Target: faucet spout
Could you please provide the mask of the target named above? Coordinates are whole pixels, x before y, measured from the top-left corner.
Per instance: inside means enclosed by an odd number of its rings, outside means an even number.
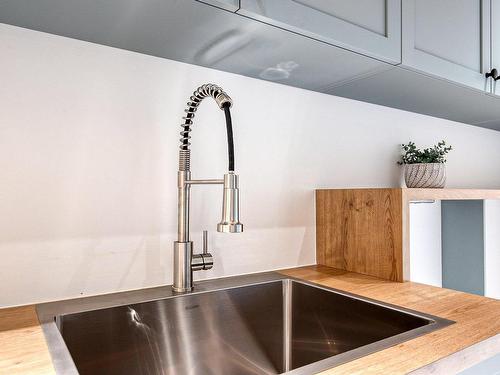
[[[222,220],[217,226],[217,231],[225,233],[239,233],[243,232],[243,225],[239,220],[239,199],[238,176],[231,172],[227,173],[224,177],[223,208],[222,209]]]
[[[218,184],[224,184],[223,194],[222,219],[217,226],[217,231],[227,233],[242,233],[243,225],[239,220],[239,194],[238,177],[234,172],[234,149],[232,123],[230,112],[232,100],[220,87],[212,84],[204,84],[194,91],[187,104],[186,113],[183,120],[180,143],[178,181],[178,239],[174,243],[174,268],[173,291],[182,293],[191,291],[193,287],[193,271],[211,269],[213,264],[213,258],[204,247],[203,254],[193,254],[193,243],[190,239],[189,226],[189,215],[190,191],[191,185]],[[190,152],[190,134],[196,110],[203,99],[209,96],[213,97],[219,108],[225,112],[228,148],[228,173],[224,175],[224,179],[213,179],[195,180],[191,179]]]

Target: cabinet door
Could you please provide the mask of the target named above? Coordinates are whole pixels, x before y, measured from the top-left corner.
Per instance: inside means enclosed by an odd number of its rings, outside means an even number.
[[[273,0],[269,1],[253,0],[241,0],[238,13],[315,39],[395,64],[399,64],[401,60],[401,16],[401,0],[328,0]]]
[[[491,0],[491,60],[492,62],[491,67],[497,69],[500,73],[500,0]],[[496,95],[500,95],[500,80],[492,83],[492,92]]]
[[[220,8],[233,12],[237,11],[239,7],[239,0],[196,0],[219,8]]]
[[[484,75],[490,68],[490,0],[403,0],[402,7],[402,62],[404,66],[461,84],[481,90],[489,90],[489,82]]]

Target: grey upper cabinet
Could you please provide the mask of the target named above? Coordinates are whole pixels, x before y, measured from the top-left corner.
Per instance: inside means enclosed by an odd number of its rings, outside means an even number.
[[[236,12],[239,8],[239,4],[240,0],[196,0],[222,9],[224,9],[232,12]]]
[[[500,0],[111,0],[0,0],[0,23],[12,25],[216,69],[302,88],[500,130],[500,80],[495,88],[492,79],[486,79],[483,74],[491,69],[490,63],[500,71],[500,20]]]
[[[490,0],[403,0],[402,7],[402,64],[407,67],[477,89],[489,91],[489,81],[483,75],[490,70]]]
[[[240,0],[240,8],[237,13],[334,45],[394,64],[399,64],[401,60],[401,0],[328,0],[274,0],[270,1],[254,0]]]
[[[283,30],[198,1],[176,0],[140,0],[140,7],[137,0],[0,0],[0,23],[5,23],[134,51],[275,82],[292,86],[320,91],[351,80],[356,77],[370,75],[392,67],[392,65]],[[112,22],[117,19],[129,22]]]
[[[491,0],[491,67],[496,69],[500,74],[500,0]],[[500,95],[500,80],[492,83],[492,92],[496,95]]]

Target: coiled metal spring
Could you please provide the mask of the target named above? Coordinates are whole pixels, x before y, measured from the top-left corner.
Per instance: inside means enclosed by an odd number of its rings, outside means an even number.
[[[230,107],[232,104],[231,98],[218,86],[214,84],[204,84],[195,90],[191,96],[187,104],[187,108],[184,110],[186,114],[182,118],[184,122],[181,124],[182,130],[180,133],[181,137],[180,140],[179,165],[179,170],[184,171],[190,171],[190,151],[189,149],[191,136],[190,135],[191,129],[197,108],[203,99],[209,96],[213,97],[218,104],[219,108],[223,109],[224,105],[228,103]]]

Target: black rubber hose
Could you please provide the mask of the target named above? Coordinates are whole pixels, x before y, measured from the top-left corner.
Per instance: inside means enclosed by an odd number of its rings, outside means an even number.
[[[230,111],[230,103],[226,103],[223,105],[226,121],[227,138],[228,146],[228,152],[229,166],[228,170],[231,172],[234,172],[234,152],[233,133],[231,116]]]
[[[191,107],[186,113],[184,126],[182,130],[188,134],[189,134],[190,128],[193,123],[192,119],[194,118],[194,111]],[[183,137],[182,141],[182,145],[181,149],[184,150],[188,150],[189,148],[189,138],[185,138]]]

